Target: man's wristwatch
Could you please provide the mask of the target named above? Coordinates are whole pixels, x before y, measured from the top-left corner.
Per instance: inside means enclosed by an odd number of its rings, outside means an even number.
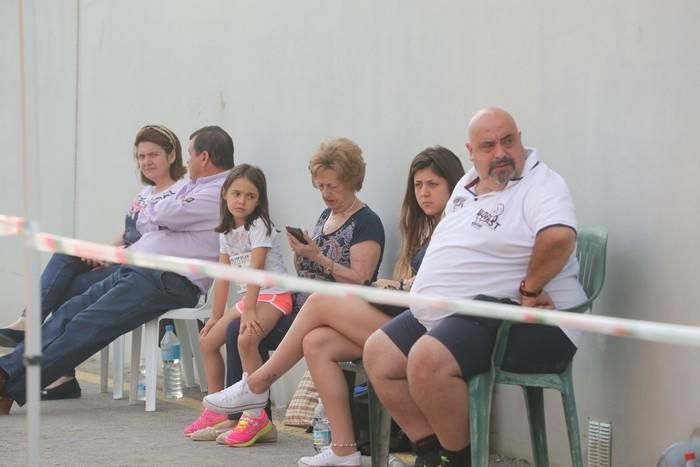
[[[534,291],[529,291],[525,289],[525,282],[526,281],[522,280],[519,287],[519,292],[522,296],[527,297],[534,298],[540,295],[543,291],[543,289],[533,292]]]

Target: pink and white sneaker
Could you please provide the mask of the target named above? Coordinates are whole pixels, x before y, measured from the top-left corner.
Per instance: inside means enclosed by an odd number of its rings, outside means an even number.
[[[266,411],[263,410],[260,416],[256,418],[252,417],[249,412],[243,412],[238,424],[226,438],[226,442],[229,446],[238,447],[248,447],[270,432],[271,432],[274,426],[268,417]]]
[[[189,436],[193,433],[208,427],[212,427],[215,428],[228,420],[228,415],[213,411],[209,409],[204,409],[198,418],[192,423],[183,429],[185,436]]]

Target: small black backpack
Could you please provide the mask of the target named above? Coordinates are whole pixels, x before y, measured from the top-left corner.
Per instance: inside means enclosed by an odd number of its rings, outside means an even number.
[[[358,450],[365,456],[370,455],[369,409],[367,383],[355,386],[354,394],[351,403],[351,410],[356,441]],[[411,442],[392,418],[391,424],[390,447],[390,452],[407,452],[411,451]]]

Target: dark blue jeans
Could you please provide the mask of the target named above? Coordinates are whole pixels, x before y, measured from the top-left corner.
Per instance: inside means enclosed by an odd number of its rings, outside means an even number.
[[[234,320],[229,325],[227,329],[226,342],[226,385],[227,387],[241,380],[243,373],[243,369],[238,349],[238,339],[240,327],[240,320]],[[261,342],[259,346],[259,352],[264,364],[269,359],[269,351],[275,350],[286,334],[297,314],[293,312],[291,315],[283,316],[271,331]],[[270,409],[271,405],[269,399],[266,408],[269,417],[271,417]],[[240,414],[233,414],[229,417],[236,420]]]
[[[53,312],[70,299],[85,292],[92,285],[103,280],[116,270],[120,266],[116,265],[95,269],[77,257],[63,254],[55,253],[50,259],[42,273],[40,282],[41,286],[41,304],[42,322]],[[72,370],[65,374],[71,378],[76,373]]]
[[[77,257],[56,253],[50,259],[41,275],[41,294],[42,322],[53,312],[69,299],[81,294],[94,284],[103,280],[117,269],[119,265],[112,265],[104,268],[94,269]]]
[[[121,266],[109,276],[91,287],[84,293],[71,299],[57,309],[42,327],[42,342],[43,358],[41,370],[41,382],[43,387],[65,374],[87,359],[119,336],[153,319],[171,309],[194,306],[199,299],[200,290],[186,278],[175,273],[158,271],[132,266]],[[12,353],[0,358],[0,367],[8,376],[7,391],[20,406],[26,402],[25,368],[23,361],[24,345],[20,344]]]

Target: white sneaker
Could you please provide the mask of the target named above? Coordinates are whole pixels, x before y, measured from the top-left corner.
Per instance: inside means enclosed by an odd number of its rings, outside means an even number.
[[[242,412],[248,410],[256,409],[265,407],[269,398],[269,389],[260,394],[253,393],[250,389],[247,383],[247,373],[244,373],[241,380],[219,392],[208,395],[203,400],[203,406],[211,410],[221,413],[229,414]]]
[[[298,462],[298,467],[323,467],[346,466],[360,467],[362,465],[361,454],[358,450],[349,455],[343,456],[339,456],[334,453],[330,447],[313,456],[302,457]]]

